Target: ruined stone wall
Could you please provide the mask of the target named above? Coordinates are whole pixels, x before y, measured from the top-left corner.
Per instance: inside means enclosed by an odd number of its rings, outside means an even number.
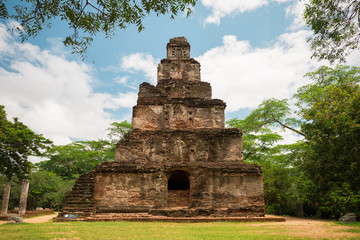
[[[210,128],[225,128],[225,120],[224,111],[226,106],[223,101],[216,99],[211,99],[211,88],[208,82],[186,82],[171,80],[164,80],[155,87],[147,83],[141,83],[137,104],[133,109],[133,116],[132,121],[133,129],[149,130],[172,129]]]
[[[167,50],[167,59],[173,60],[186,59],[190,58],[190,45],[185,37],[177,37],[170,39],[169,43],[168,43],[166,48]]]
[[[95,208],[97,212],[145,212],[152,208],[159,208],[166,207],[167,179],[162,173],[127,172],[123,173],[98,173],[96,176],[94,191],[94,196]]]
[[[263,185],[261,173],[252,173],[237,171],[239,172],[228,173],[220,171],[218,172],[200,169],[198,173],[196,173],[196,179],[192,179],[191,196],[191,207],[198,208],[212,209],[214,213],[219,212],[223,212],[224,214],[238,216],[262,216],[264,213],[264,202]]]
[[[160,104],[165,104],[169,99],[176,98],[187,98],[196,99],[211,100],[212,90],[210,84],[206,82],[186,82],[179,80],[163,80],[155,86],[145,82],[145,83],[140,84],[139,88],[138,99],[138,104],[145,104],[150,102]]]
[[[163,59],[159,65],[158,66],[158,70],[157,74],[159,82],[163,80],[169,79],[182,80],[193,82],[198,82],[201,80],[200,73],[200,63],[195,60],[191,58],[190,59],[182,60],[175,60]]]
[[[214,215],[243,216],[262,216],[264,212],[264,204],[262,186],[261,168],[255,165],[247,164],[217,164],[211,165],[207,164],[203,165],[195,164],[179,164],[176,166],[159,167],[153,166],[123,166],[115,162],[111,163],[105,163],[97,169],[94,191],[94,203],[96,212],[147,212],[154,209],[162,209],[176,207],[189,207],[193,209],[202,209]],[[168,182],[169,178],[173,172],[178,170],[187,171],[189,178],[189,190],[168,190]]]
[[[220,106],[206,107],[208,108],[200,107],[187,106],[184,104],[180,103],[178,104],[152,105],[139,105],[133,108],[133,117],[132,124],[134,129],[148,130],[171,129],[181,129],[204,128],[224,128],[224,107]]]
[[[190,206],[191,198],[190,194],[190,190],[168,190],[167,193],[167,207],[186,207]]]
[[[135,130],[128,134],[125,139],[117,144],[115,154],[115,162],[143,162],[145,163],[150,162],[175,164],[178,163],[203,162],[207,163],[212,162],[241,162],[243,158],[242,149],[242,140],[240,130],[236,129],[194,129],[196,130],[158,131],[143,131]]]

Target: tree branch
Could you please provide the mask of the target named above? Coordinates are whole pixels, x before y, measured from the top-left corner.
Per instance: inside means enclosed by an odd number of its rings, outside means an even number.
[[[274,121],[280,124],[281,126],[286,128],[292,131],[294,131],[294,132],[303,136],[305,137],[307,136],[303,133],[295,129],[284,124],[275,118],[274,114],[272,112],[272,117]]]

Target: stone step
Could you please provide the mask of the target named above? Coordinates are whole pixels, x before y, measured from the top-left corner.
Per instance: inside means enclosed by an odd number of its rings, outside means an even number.
[[[91,212],[94,210],[91,208],[64,208],[63,211],[72,212]]]
[[[68,201],[67,200],[66,205],[75,205],[73,204],[77,205],[81,205],[83,204],[88,205],[92,205],[92,202],[88,201],[81,201],[71,200],[73,201]]]
[[[62,211],[79,212],[92,212],[93,210],[93,204],[92,200],[93,196],[93,191],[95,180],[95,176],[94,172],[89,172],[91,173],[82,174],[76,182],[72,190],[68,196],[67,196],[65,204]]]
[[[75,188],[70,192],[77,193],[85,193],[83,192],[87,193],[85,192],[91,193],[94,191],[91,189],[85,188],[83,189]]]
[[[82,205],[90,206],[94,203],[87,201],[74,201],[70,202],[66,202],[65,205],[65,206]]]
[[[71,194],[67,196],[66,201],[68,200],[75,199],[92,199],[92,194],[86,193],[80,194],[82,193],[75,193],[77,194],[72,195],[74,194]]]
[[[91,179],[85,178],[87,179],[79,179],[76,181],[76,185],[78,183],[91,183],[95,182],[95,179]]]
[[[93,184],[88,186],[82,185],[76,185],[72,188],[75,189],[92,189],[93,188]]]
[[[92,190],[86,189],[81,189],[83,190],[77,189],[75,189],[71,191],[71,193],[80,194],[81,193],[82,194],[87,193],[91,194],[94,192]]]
[[[284,222],[286,218],[280,217],[214,217],[210,216],[206,217],[175,217],[157,216],[153,216],[145,214],[104,214],[86,215],[86,213],[82,214],[79,213],[79,216],[83,216],[85,217],[80,217],[76,219],[68,219],[59,217],[55,221],[61,222],[64,221],[146,221],[146,222],[150,221],[173,222]]]

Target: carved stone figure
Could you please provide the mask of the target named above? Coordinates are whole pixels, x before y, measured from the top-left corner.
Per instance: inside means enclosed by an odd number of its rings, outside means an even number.
[[[185,143],[179,138],[177,138],[175,142],[174,151],[175,156],[180,160],[182,161],[184,159],[183,152],[183,148],[185,147]]]

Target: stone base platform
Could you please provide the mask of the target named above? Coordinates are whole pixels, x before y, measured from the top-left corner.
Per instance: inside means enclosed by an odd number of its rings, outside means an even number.
[[[0,215],[0,221],[9,221],[10,219],[10,215]]]
[[[143,222],[177,222],[181,223],[202,222],[285,222],[285,218],[281,217],[219,217],[204,216],[190,217],[177,217],[155,216],[150,214],[144,213],[105,213],[101,214],[94,214],[86,217],[70,218],[59,217],[53,220],[57,222],[80,221],[87,221],[91,222],[100,221],[120,221]]]

